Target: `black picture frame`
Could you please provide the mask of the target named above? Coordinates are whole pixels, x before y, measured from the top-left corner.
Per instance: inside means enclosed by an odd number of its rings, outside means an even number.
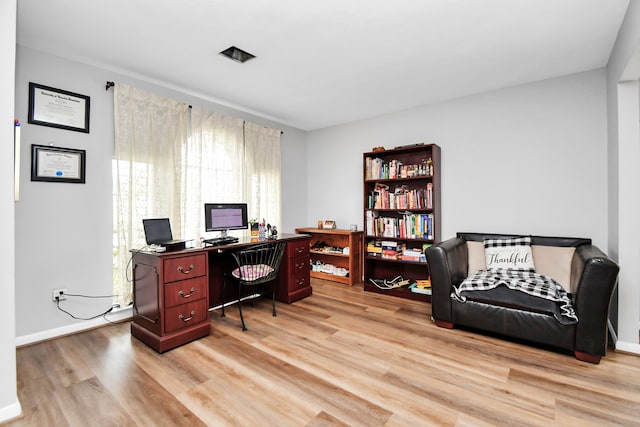
[[[90,111],[90,97],[88,96],[39,84],[31,82],[29,82],[29,96],[28,123],[45,126],[80,132],[89,133]]]
[[[39,145],[31,144],[31,181],[55,182],[70,183],[85,183],[86,162],[86,150]]]

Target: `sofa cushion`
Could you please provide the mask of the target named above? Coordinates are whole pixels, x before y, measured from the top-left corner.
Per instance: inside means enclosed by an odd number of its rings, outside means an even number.
[[[466,242],[468,253],[468,269],[467,276],[471,276],[477,271],[486,269],[485,259],[484,248],[483,242],[479,241],[468,241]]]
[[[480,291],[466,291],[464,294],[467,301],[473,301],[530,312],[545,314],[553,317],[561,324],[567,325],[576,323],[576,321],[563,317],[561,307],[557,302],[537,297],[521,292],[510,289],[505,286],[499,286],[492,289]]]
[[[532,245],[532,252],[537,272],[552,278],[561,285],[568,292],[575,293],[576,289],[570,289],[571,264],[575,251],[575,247],[562,247],[550,246]]]
[[[562,285],[564,289],[571,293],[575,293],[575,289],[570,289],[570,282],[571,264],[573,256],[575,252],[575,247],[566,247],[535,245],[531,244],[532,252],[535,267],[537,272],[552,278]],[[484,250],[484,244],[480,241],[466,241],[468,253],[468,269],[467,276],[471,276],[477,271],[486,269]]]
[[[507,269],[525,271],[535,271],[535,267],[531,247],[531,238],[528,236],[505,239],[483,239],[486,269],[494,271]]]

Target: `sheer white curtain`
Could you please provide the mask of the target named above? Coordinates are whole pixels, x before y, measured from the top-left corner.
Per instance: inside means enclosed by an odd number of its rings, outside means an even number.
[[[246,163],[245,182],[245,194],[252,218],[260,219],[264,218],[269,224],[281,226],[281,152],[280,143],[281,131],[250,123],[245,123],[245,159]]]
[[[174,238],[196,238],[204,235],[204,202],[247,202],[249,209],[249,218],[265,219],[272,225],[281,225],[280,200],[280,131],[249,123],[218,113],[206,111],[196,106],[190,109],[186,104],[165,98],[122,84],[117,84],[114,91],[115,157],[113,162],[114,214],[114,291],[119,297],[116,302],[126,306],[131,300],[131,286],[128,267],[131,249],[145,246],[142,218],[170,217]]]
[[[195,237],[204,235],[204,203],[244,202],[244,178],[245,168],[244,161],[243,120],[234,118],[218,113],[206,111],[194,105],[191,112],[191,132],[189,140],[184,151],[184,166],[187,172],[183,185],[183,192],[185,196],[185,218],[189,218],[184,227],[185,236]]]
[[[170,217],[173,230],[181,230],[182,224],[180,187],[182,180],[181,156],[182,146],[186,144],[188,133],[188,105],[168,99],[119,83],[114,89],[115,159],[113,163],[114,213],[114,291],[118,296],[117,301],[124,305],[131,301],[131,286],[126,275],[130,256],[129,249],[141,248],[145,243],[142,219],[152,217]]]

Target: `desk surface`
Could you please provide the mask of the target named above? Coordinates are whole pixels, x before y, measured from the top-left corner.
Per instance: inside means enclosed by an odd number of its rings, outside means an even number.
[[[310,236],[302,234],[293,234],[287,233],[279,234],[276,239],[260,239],[256,236],[252,236],[248,234],[239,237],[239,241],[235,243],[216,245],[212,245],[206,244],[201,247],[189,247],[179,250],[168,250],[161,252],[146,248],[140,249],[132,249],[131,252],[136,253],[142,253],[151,255],[162,256],[184,255],[198,251],[202,251],[206,252],[215,251],[221,252],[249,246],[283,240],[287,241],[296,239],[307,238]],[[196,243],[192,241],[186,243],[193,245]]]

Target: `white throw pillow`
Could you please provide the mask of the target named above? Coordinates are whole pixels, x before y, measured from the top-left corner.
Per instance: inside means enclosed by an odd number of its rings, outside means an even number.
[[[485,252],[485,261],[487,270],[501,270],[510,269],[535,272],[535,268],[531,248],[531,238],[528,236],[506,239],[484,239],[483,241]]]

